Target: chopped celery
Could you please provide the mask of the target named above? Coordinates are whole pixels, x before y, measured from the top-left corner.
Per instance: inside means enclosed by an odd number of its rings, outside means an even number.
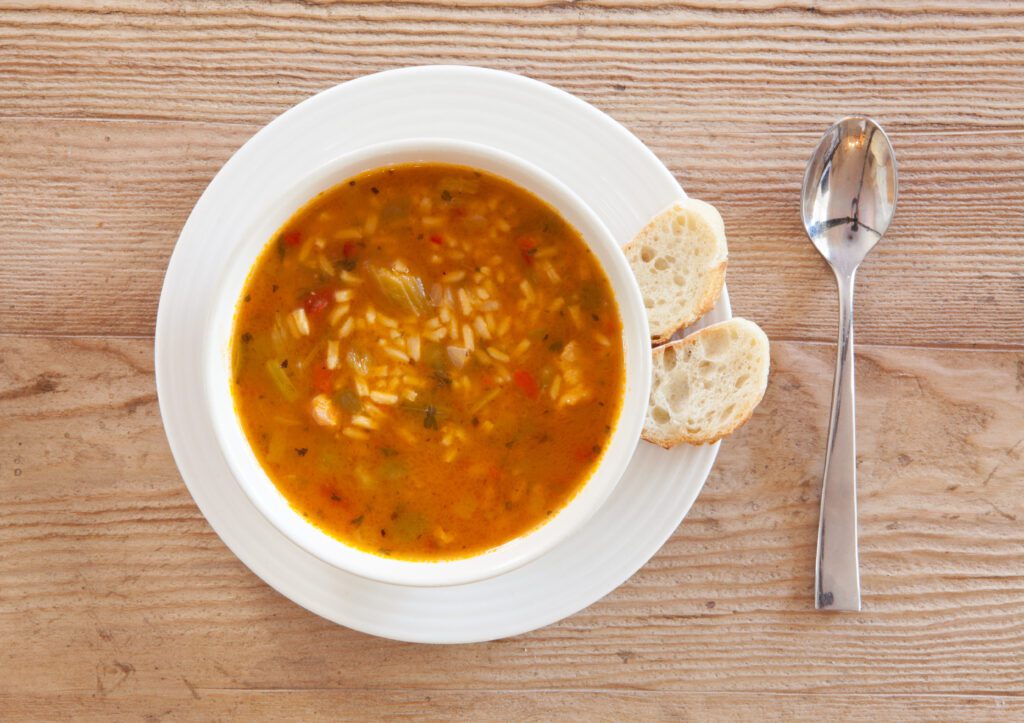
[[[232,357],[232,376],[236,383],[239,382],[242,370],[248,357],[248,346],[245,342],[239,341],[234,345]]]
[[[430,310],[430,304],[422,282],[419,278],[410,274],[373,266],[370,270],[377,282],[381,290],[390,301],[403,310],[419,315],[426,313]]]
[[[266,370],[277,388],[287,401],[294,401],[299,394],[287,374],[281,367],[281,362],[270,358],[266,363]]]
[[[350,414],[355,414],[361,411],[362,407],[361,401],[356,393],[349,389],[345,389],[335,395],[335,400],[342,409]]]
[[[407,477],[409,473],[409,468],[405,461],[398,456],[385,458],[381,463],[379,467],[379,478],[385,481],[396,481]]]

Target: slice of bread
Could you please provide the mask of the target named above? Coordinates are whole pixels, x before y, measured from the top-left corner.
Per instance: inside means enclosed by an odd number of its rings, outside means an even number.
[[[698,331],[681,340],[654,349],[652,390],[642,435],[644,439],[666,448],[685,442],[692,444],[712,443],[733,432],[748,420],[765,393],[769,368],[769,343],[766,335],[755,323],[741,318],[733,318]]]
[[[654,217],[624,249],[641,289],[648,316],[652,341],[656,345],[667,342],[676,331],[693,323],[713,307],[721,291],[725,277],[727,261],[727,245],[722,218],[714,206],[691,198],[674,204]]]

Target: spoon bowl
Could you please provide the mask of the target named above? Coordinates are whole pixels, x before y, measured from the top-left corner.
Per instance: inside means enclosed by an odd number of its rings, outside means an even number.
[[[806,168],[802,192],[802,216],[809,238],[834,271],[839,293],[839,339],[821,497],[816,566],[815,603],[817,609],[856,611],[861,608],[857,532],[855,414],[853,334],[853,297],[854,279],[858,266],[887,230],[893,217],[897,198],[897,171],[894,152],[886,134],[873,120],[863,117],[847,117],[836,123],[824,134]]]
[[[825,133],[806,168],[802,192],[802,217],[809,237],[823,257],[831,264],[846,269],[855,268],[885,233],[893,217],[897,200],[897,171],[893,149],[885,132],[872,119],[861,117],[848,117],[837,122]]]

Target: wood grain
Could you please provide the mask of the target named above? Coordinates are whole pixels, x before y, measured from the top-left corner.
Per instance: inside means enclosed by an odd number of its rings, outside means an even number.
[[[72,709],[77,720],[108,720],[112,717],[181,721],[292,719],[306,721],[365,720],[369,717],[420,721],[481,720],[563,720],[568,717],[590,721],[701,721],[722,719],[722,711],[729,711],[730,719],[791,721],[820,719],[824,711],[842,721],[913,720],[927,719],[954,720],[968,715],[972,721],[1008,719],[1023,714],[1020,699],[1006,696],[929,696],[897,695],[881,699],[872,696],[838,695],[689,693],[670,691],[654,696],[640,692],[605,690],[533,690],[520,692],[417,690],[270,689],[255,694],[251,691],[201,688],[186,680],[187,684],[175,693],[164,692],[144,697],[105,697],[86,694],[67,694],[51,697],[16,696],[5,699],[11,708],[25,713],[9,720],[59,719]]]
[[[192,206],[221,164],[257,129],[253,126],[125,121],[0,120],[0,182],[9,190],[0,197],[0,221],[9,231],[0,238],[0,286],[8,290],[0,306],[0,333],[151,335],[158,297],[170,251]],[[863,266],[858,287],[857,338],[868,343],[1024,348],[1024,232],[1020,210],[1024,205],[1024,132],[1000,132],[981,135],[894,134],[901,164],[901,193],[896,224]],[[736,312],[760,322],[773,339],[833,340],[836,332],[836,294],[831,274],[802,231],[798,208],[803,164],[817,136],[785,134],[769,143],[764,137],[713,133],[692,136],[669,124],[633,128],[677,174],[688,192],[717,204],[725,217],[730,247],[729,286]]]
[[[515,693],[506,703],[485,694],[475,697],[482,712],[604,711],[648,711],[654,716],[701,716],[701,695],[737,694],[735,711],[749,710],[754,692],[789,693],[774,710],[802,717],[812,712],[809,695],[835,695],[852,716],[863,696],[893,693],[932,715],[985,711],[1004,714],[1024,700],[1020,664],[1024,656],[1024,506],[1017,486],[1024,473],[1024,353],[861,347],[859,356],[860,490],[865,613],[857,616],[819,614],[810,609],[817,487],[834,349],[827,345],[785,342],[774,344],[772,385],[755,418],[724,446],[712,476],[686,521],[662,551],[626,585],[577,616],[540,631],[497,643],[454,647],[419,646],[372,639],[318,619],[273,592],[239,563],[208,527],[186,493],[164,443],[154,395],[149,340],[0,338],[0,550],[0,639],[32,641],[0,649],[0,669],[19,672],[3,679],[0,700],[25,713],[36,695],[42,712],[59,710],[65,701],[86,701],[89,711],[173,712],[194,696],[211,699],[191,712],[262,711],[269,701],[244,703],[242,691],[268,691],[282,710],[321,712],[310,692],[365,701],[353,714],[415,709],[416,691],[450,701],[454,691]],[[591,709],[557,707],[557,691],[574,707],[583,687],[615,694],[590,700]],[[473,713],[452,703],[437,709],[449,715]]]
[[[469,1],[457,6],[442,2],[378,3],[287,2],[258,7],[241,0],[209,3],[138,0],[128,3],[95,0],[83,2],[14,3],[0,15],[5,58],[0,66],[0,115],[25,116],[179,119],[262,123],[307,96],[349,78],[389,68],[438,62],[485,65],[531,75],[593,101],[628,124],[674,118],[690,131],[710,131],[726,123],[731,130],[758,133],[773,126],[817,131],[851,110],[873,113],[897,129],[904,125],[932,130],[1021,129],[1024,10],[1007,2],[964,0],[812,3],[781,0],[744,3],[533,2],[530,8]]]
[[[111,0],[0,0],[0,461],[0,719],[508,719],[1010,720],[1024,717],[1024,280],[1024,6],[995,0],[690,1],[408,0],[398,3]],[[662,158],[690,193],[719,205],[728,226],[733,308],[763,324],[773,339],[773,376],[766,399],[751,422],[729,441],[690,515],[658,555],[617,592],[567,620],[524,636],[478,646],[430,647],[379,640],[325,622],[289,602],[252,575],[218,540],[189,498],[166,447],[154,394],[151,337],[160,283],[175,239],[196,199],[224,161],[260,127],[301,99],[347,79],[389,68],[437,62],[484,65],[527,74],[573,92],[624,123]],[[803,165],[820,132],[836,118],[856,111],[876,116],[891,133],[900,162],[901,194],[896,224],[862,269],[858,291],[858,435],[864,613],[823,616],[810,609],[817,497],[834,350],[835,298],[827,269],[804,238],[796,208]]]

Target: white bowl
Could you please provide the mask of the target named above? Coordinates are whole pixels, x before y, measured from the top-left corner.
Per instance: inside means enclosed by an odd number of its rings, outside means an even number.
[[[268,207],[252,209],[252,219],[222,275],[222,280],[210,321],[203,362],[205,390],[217,438],[237,481],[259,511],[294,543],[334,567],[385,583],[418,586],[442,586],[468,583],[500,575],[537,558],[579,529],[605,502],[622,475],[638,444],[650,390],[651,360],[647,319],[639,288],[622,251],[598,216],[575,194],[555,178],[526,161],[486,146],[448,139],[414,139],[375,145],[331,160],[301,180]],[[411,162],[442,162],[475,167],[508,179],[548,202],[581,233],[608,276],[622,320],[625,369],[625,390],[620,416],[599,466],[577,495],[549,521],[529,533],[476,556],[449,561],[419,562],[386,558],[356,549],[326,534],[295,511],[277,489],[255,457],[235,413],[230,385],[231,370],[230,345],[236,306],[251,268],[266,243],[294,212],[314,196],[361,172],[387,165]]]

